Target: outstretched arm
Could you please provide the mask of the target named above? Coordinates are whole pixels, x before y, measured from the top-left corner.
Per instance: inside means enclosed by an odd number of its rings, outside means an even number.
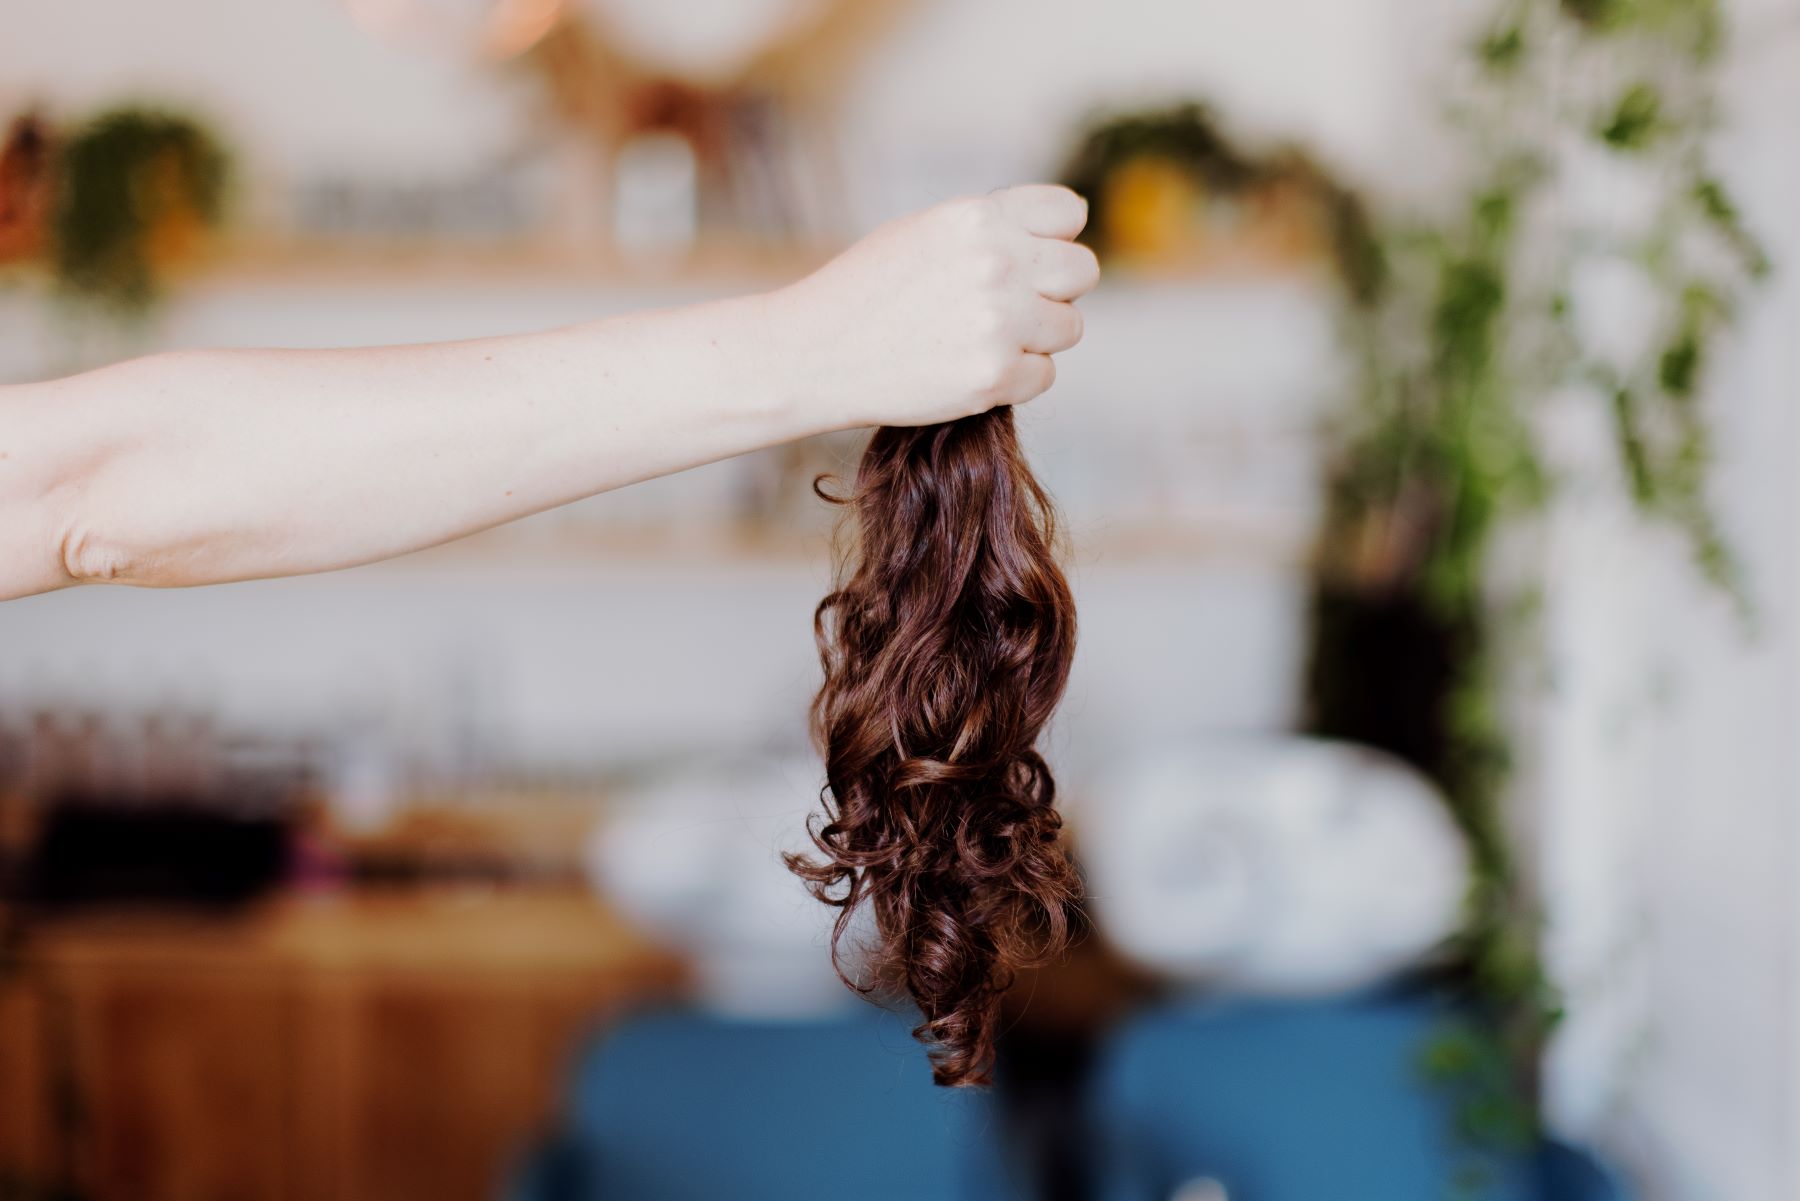
[[[1062,188],[1032,186],[951,202],[883,226],[805,280],[771,293],[608,319],[548,332],[455,343],[344,350],[175,351],[130,361],[66,379],[0,388],[0,600],[92,580],[173,587],[329,570],[416,550],[609,489],[815,433],[866,425],[926,424],[1032,398],[1052,383],[1051,355],[1080,339],[1081,319],[1071,303],[1098,280],[1093,255],[1070,241],[1085,222],[1085,204]]]

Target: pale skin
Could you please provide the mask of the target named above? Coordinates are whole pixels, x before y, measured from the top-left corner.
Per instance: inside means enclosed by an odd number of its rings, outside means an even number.
[[[0,387],[0,600],[96,581],[168,588],[325,571],[401,555],[617,487],[814,434],[865,426],[932,424],[1035,398],[1054,382],[1053,355],[1076,344],[1083,329],[1075,302],[1098,282],[1094,255],[1073,240],[1086,221],[1086,202],[1062,187],[1031,185],[952,201],[882,226],[810,276],[777,291],[527,334],[453,343],[338,350],[177,351],[147,356],[65,379]]]

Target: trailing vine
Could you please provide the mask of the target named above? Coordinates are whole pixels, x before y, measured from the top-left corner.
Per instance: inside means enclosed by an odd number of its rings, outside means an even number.
[[[1747,608],[1747,589],[1706,498],[1712,447],[1702,388],[1715,345],[1752,282],[1770,268],[1706,153],[1717,119],[1716,70],[1725,35],[1718,0],[1505,0],[1483,28],[1450,117],[1465,154],[1466,189],[1441,219],[1391,228],[1383,236],[1384,285],[1346,321],[1362,374],[1332,466],[1315,608],[1311,719],[1319,730],[1399,745],[1441,782],[1474,853],[1475,879],[1461,951],[1476,992],[1490,1006],[1492,1023],[1448,1033],[1428,1056],[1435,1077],[1460,1094],[1463,1126],[1481,1142],[1514,1145],[1535,1136],[1534,1065],[1561,1011],[1538,958],[1536,913],[1515,864],[1504,811],[1515,754],[1501,661],[1524,644],[1511,614],[1528,613],[1536,582],[1497,568],[1494,549],[1507,530],[1543,505],[1562,469],[1545,443],[1543,417],[1549,405],[1599,405],[1612,429],[1620,483],[1642,515],[1680,530],[1701,573]],[[1370,650],[1416,654],[1434,668],[1426,687],[1395,690],[1388,714],[1369,713],[1383,701],[1352,690],[1383,671]],[[1619,277],[1649,320],[1648,337],[1618,338],[1593,280]],[[1607,206],[1589,213],[1581,205],[1603,183]]]
[[[1305,724],[1312,732],[1377,744],[1414,762],[1437,781],[1472,850],[1472,883],[1453,973],[1483,1013],[1441,1035],[1425,1051],[1428,1074],[1452,1095],[1471,1154],[1452,1191],[1477,1196],[1492,1178],[1489,1151],[1527,1148],[1537,1138],[1536,1065],[1561,1012],[1540,960],[1537,913],[1515,857],[1507,817],[1518,733],[1508,717],[1506,662],[1530,647],[1536,581],[1494,553],[1510,531],[1533,522],[1566,469],[1545,442],[1545,417],[1553,406],[1597,406],[1612,434],[1619,486],[1645,518],[1680,530],[1700,573],[1747,608],[1745,581],[1706,499],[1712,450],[1703,384],[1718,341],[1768,261],[1707,156],[1718,118],[1717,71],[1726,31],[1718,0],[1501,0],[1471,41],[1447,111],[1457,186],[1427,217],[1379,212],[1294,149],[1253,152],[1226,136],[1206,109],[1192,104],[1118,118],[1093,128],[1064,175],[1095,204],[1090,237],[1103,238],[1108,172],[1137,155],[1156,155],[1178,164],[1213,193],[1243,195],[1285,180],[1306,190],[1339,282],[1355,386],[1331,422],[1324,517],[1315,572]],[[1594,279],[1620,277],[1647,320],[1643,337],[1619,338]]]

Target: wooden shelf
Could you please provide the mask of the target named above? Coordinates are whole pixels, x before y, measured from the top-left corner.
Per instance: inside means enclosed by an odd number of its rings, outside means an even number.
[[[227,243],[200,262],[179,271],[172,281],[176,288],[275,283],[302,286],[333,286],[390,283],[425,286],[438,285],[555,284],[618,288],[704,288],[723,284],[790,282],[827,260],[840,247],[821,245],[780,245],[710,241],[675,256],[630,256],[604,245],[568,246],[545,240],[446,243],[367,240],[302,241],[261,239]]]
[[[678,255],[631,255],[604,244],[573,245],[546,238],[444,241],[373,238],[312,239],[250,235],[224,240],[201,258],[170,270],[167,279],[172,290],[248,285],[363,286],[372,284],[439,285],[582,285],[602,288],[674,290],[790,282],[815,269],[846,247],[842,242],[770,243],[711,238]],[[1112,267],[1104,285],[1109,290],[1216,289],[1230,291],[1326,281],[1314,264],[1218,260],[1174,268]],[[49,285],[48,275],[39,263],[0,263],[0,284]]]
[[[598,521],[549,530],[504,527],[358,570],[367,572],[472,571],[586,571],[609,567],[649,569],[825,569],[829,561],[830,531],[728,525],[686,525],[660,530],[648,527],[609,527]],[[1070,531],[1070,560],[1083,565],[1122,565],[1241,561],[1298,565],[1311,553],[1312,531],[1301,519],[1270,518],[1222,519],[1215,523],[1109,523],[1103,528]]]

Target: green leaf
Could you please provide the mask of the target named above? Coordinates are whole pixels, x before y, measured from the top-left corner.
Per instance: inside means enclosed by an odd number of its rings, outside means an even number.
[[[1522,27],[1515,22],[1493,32],[1481,41],[1477,49],[1478,57],[1488,69],[1498,72],[1509,71],[1518,65],[1525,53],[1525,39]]]
[[[1670,396],[1684,399],[1691,398],[1695,391],[1702,355],[1702,349],[1697,330],[1689,326],[1685,326],[1661,355],[1658,364],[1658,379],[1661,389]]]
[[[1746,271],[1754,278],[1763,278],[1771,271],[1772,263],[1765,249],[1744,225],[1738,207],[1723,182],[1716,177],[1703,175],[1694,185],[1693,197],[1703,216],[1738,255]]]
[[[1424,1046],[1421,1056],[1421,1069],[1429,1080],[1445,1082],[1467,1078],[1475,1074],[1485,1058],[1482,1047],[1473,1031],[1461,1026],[1451,1028],[1436,1036]]]
[[[1619,453],[1630,485],[1633,499],[1641,509],[1653,508],[1658,498],[1658,482],[1650,463],[1649,453],[1642,432],[1635,396],[1629,388],[1620,387],[1613,394],[1613,417]]]
[[[1652,84],[1640,82],[1629,87],[1596,131],[1598,137],[1609,146],[1621,151],[1639,151],[1650,145],[1663,130],[1663,98]]]
[[[1477,196],[1473,208],[1473,215],[1478,233],[1484,240],[1495,241],[1506,238],[1513,231],[1513,220],[1518,200],[1517,188],[1509,186],[1498,186],[1484,191]]]
[[[1459,1112],[1459,1122],[1464,1131],[1474,1139],[1486,1145],[1521,1151],[1533,1145],[1537,1132],[1536,1112],[1527,1101],[1507,1093],[1496,1092],[1475,1097],[1464,1103]]]
[[[1595,30],[1605,28],[1614,22],[1622,6],[1619,0],[1561,0],[1561,8],[1564,14],[1579,23]]]

